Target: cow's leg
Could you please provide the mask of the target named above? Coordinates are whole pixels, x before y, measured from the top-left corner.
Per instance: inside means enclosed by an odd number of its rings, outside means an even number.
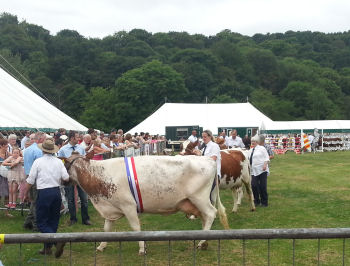
[[[104,230],[104,232],[110,232],[112,231],[112,227],[115,221],[116,220],[111,220],[105,219]],[[103,252],[103,251],[107,246],[107,242],[101,242],[99,246],[97,247],[97,251]]]
[[[242,178],[242,182],[244,183],[248,196],[250,203],[251,207],[251,211],[255,211],[256,209],[254,202],[254,198],[251,186],[251,178],[249,175],[249,180],[244,180],[246,179]]]
[[[139,220],[136,209],[136,206],[132,206],[132,207],[127,208],[124,213],[124,214],[128,221],[133,231],[141,231],[140,221]],[[144,241],[139,241],[139,255],[143,255],[146,254],[145,245]]]
[[[213,222],[216,216],[216,212],[217,212],[216,208],[212,205],[209,199],[205,200],[206,195],[198,199],[196,198],[191,198],[190,200],[193,204],[199,211],[200,213],[200,217],[202,220],[202,224],[203,230],[210,230]],[[208,245],[207,241],[206,240],[202,240],[198,243],[197,247],[203,249],[207,249]]]
[[[244,187],[240,186],[236,189],[238,198],[237,203],[239,205],[241,205],[241,202],[243,198],[244,192],[243,193],[243,188]]]
[[[232,191],[233,201],[234,202],[232,212],[236,213],[238,209],[238,193],[237,188],[234,187],[230,190]]]

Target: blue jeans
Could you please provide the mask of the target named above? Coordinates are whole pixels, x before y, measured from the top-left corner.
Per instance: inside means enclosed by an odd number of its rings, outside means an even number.
[[[65,193],[68,201],[68,205],[70,216],[70,220],[73,221],[77,221],[75,204],[74,189],[74,185],[70,185],[65,187]],[[80,199],[81,205],[81,211],[82,221],[83,223],[89,220],[90,219],[88,213],[88,201],[87,194],[82,190],[80,186],[77,185],[78,194]]]

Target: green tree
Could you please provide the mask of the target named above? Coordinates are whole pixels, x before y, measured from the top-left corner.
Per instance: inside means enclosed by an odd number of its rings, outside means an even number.
[[[286,120],[293,120],[293,112],[294,106],[292,101],[278,99],[276,96],[272,95],[271,91],[262,89],[257,89],[259,90],[255,90],[251,93],[251,97],[250,99],[253,105],[259,109],[262,112],[273,120],[281,121]]]
[[[141,121],[146,117],[166,98],[174,102],[180,102],[189,93],[185,87],[183,77],[169,66],[163,64],[155,59],[152,62],[147,63],[140,67],[127,72],[117,79],[115,91],[115,99],[117,99],[116,109],[118,116],[118,124],[125,129],[127,129]]]
[[[113,95],[112,91],[106,89],[101,87],[95,87],[90,89],[90,93],[86,96],[85,100],[82,104],[84,108],[84,110],[81,115],[79,120],[88,127],[100,129],[105,131],[109,131],[111,127],[113,127],[116,114],[114,106],[114,102]]]

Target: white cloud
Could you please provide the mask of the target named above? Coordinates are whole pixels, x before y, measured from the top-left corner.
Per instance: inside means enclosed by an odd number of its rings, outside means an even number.
[[[118,31],[139,28],[152,32],[185,31],[192,33],[201,33],[207,35],[213,35],[225,29],[247,35],[252,35],[256,33],[279,32],[284,32],[288,30],[307,30],[329,32],[348,31],[350,23],[350,1],[340,0],[298,0],[292,1],[270,0],[165,0],[132,0],[128,1],[112,0],[78,0],[74,1],[62,0],[14,0],[10,1],[0,0],[1,11],[11,13],[28,22],[42,26],[54,34],[63,29],[69,29],[76,30],[81,34],[88,37],[104,37]]]

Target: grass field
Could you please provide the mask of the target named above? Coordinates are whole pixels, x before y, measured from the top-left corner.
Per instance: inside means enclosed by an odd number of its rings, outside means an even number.
[[[221,191],[221,198],[226,208],[231,228],[236,229],[279,228],[308,228],[349,227],[350,221],[350,152],[327,153],[296,155],[291,153],[277,156],[271,163],[271,174],[268,178],[269,208],[257,208],[257,212],[250,212],[247,199],[245,198],[237,214],[231,214],[232,200],[231,191]],[[148,242],[148,252],[146,258],[138,256],[138,243],[122,243],[122,265],[142,265],[145,259],[148,265],[167,265],[168,257],[168,243],[154,242]],[[142,230],[196,230],[201,228],[199,219],[192,221],[185,219],[184,214],[180,213],[171,216],[149,215],[141,215]],[[318,240],[295,240],[295,259],[296,265],[317,265]],[[343,239],[335,240],[321,240],[320,261],[322,265],[342,265]],[[292,240],[270,240],[271,249],[270,258],[271,265],[291,265],[293,256],[292,249]],[[246,240],[246,265],[267,265],[267,240]],[[242,241],[238,240],[221,241],[221,265],[240,265],[242,261]],[[188,241],[172,242],[172,265],[193,265],[193,241]],[[72,227],[68,227],[69,215],[63,217],[60,222],[59,232],[76,232],[103,231],[103,220],[91,205],[90,212],[93,226],[89,227],[77,224]],[[94,261],[94,243],[73,243],[72,248],[73,265],[92,265]],[[0,211],[0,233],[28,233],[22,227],[23,216],[16,212],[14,218],[9,219]],[[44,257],[36,253],[42,246],[38,244],[23,244],[22,249],[22,264],[37,265],[44,265]],[[119,251],[119,243],[110,243],[105,252],[97,254],[97,265],[118,265]],[[197,265],[217,265],[217,241],[210,241],[208,251],[196,251],[196,257]],[[20,263],[19,252],[19,245],[4,245],[0,252],[0,257],[4,265],[16,265]],[[46,258],[49,265],[67,265],[69,261],[69,246],[67,246],[63,255],[60,259],[56,259],[52,256]],[[129,226],[124,218],[116,223],[116,231],[129,231]],[[346,239],[345,252],[345,263],[350,264],[350,242]],[[224,229],[216,219],[212,229]]]

